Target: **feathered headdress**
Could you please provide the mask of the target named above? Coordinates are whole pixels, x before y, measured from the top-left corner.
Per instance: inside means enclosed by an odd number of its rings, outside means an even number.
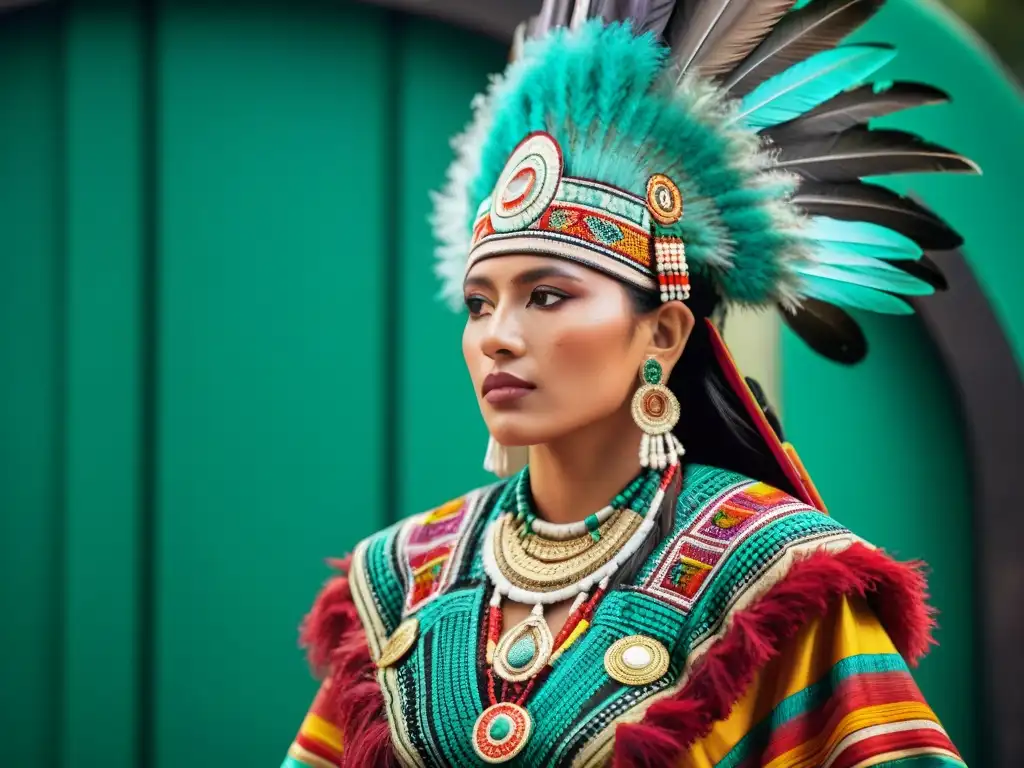
[[[977,167],[963,156],[902,131],[869,129],[867,121],[910,107],[947,101],[942,91],[915,83],[869,83],[873,74],[892,59],[896,52],[886,45],[838,45],[876,12],[884,0],[685,0],[681,2],[629,0],[551,0],[517,32],[513,62],[474,102],[474,120],[454,142],[456,154],[445,190],[436,196],[434,221],[445,296],[459,304],[465,271],[478,260],[511,253],[536,253],[573,259],[639,286],[661,291],[663,300],[687,298],[690,269],[708,279],[726,305],[780,306],[787,323],[818,352],[841,362],[857,362],[867,350],[863,335],[846,308],[904,315],[912,310],[902,297],[926,295],[945,284],[924,250],[956,248],[961,239],[945,222],[915,202],[861,178],[908,172],[977,172]]]

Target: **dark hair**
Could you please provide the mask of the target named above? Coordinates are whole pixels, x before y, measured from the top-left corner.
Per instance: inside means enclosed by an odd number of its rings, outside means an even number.
[[[681,418],[674,431],[686,449],[686,461],[731,470],[789,492],[794,492],[774,457],[765,443],[738,396],[729,385],[717,364],[704,320],[713,315],[719,304],[719,299],[711,282],[691,273],[691,298],[686,302],[695,317],[696,323],[680,360],[671,373],[667,384],[681,404]],[[637,314],[649,314],[660,306],[659,294],[626,285],[625,289]],[[761,406],[781,439],[781,428],[757,383],[748,379]]]

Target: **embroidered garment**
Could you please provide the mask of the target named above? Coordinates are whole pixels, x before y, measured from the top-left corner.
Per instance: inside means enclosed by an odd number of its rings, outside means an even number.
[[[830,766],[890,765],[905,768],[963,765],[958,753],[913,682],[906,664],[914,664],[930,643],[931,616],[923,601],[923,580],[913,566],[896,563],[825,514],[784,493],[731,472],[698,465],[687,466],[673,528],[630,581],[612,587],[588,620],[556,649],[549,674],[524,704],[534,724],[523,750],[507,763],[516,766]],[[502,484],[471,493],[432,512],[405,520],[359,544],[340,575],[325,588],[303,628],[312,663],[327,676],[285,760],[284,768],[365,765],[483,766],[472,745],[474,725],[487,704],[485,664],[489,588],[481,559],[485,527],[496,516]],[[638,637],[667,651],[667,664],[658,678],[638,684],[622,683],[610,660],[612,646]]]

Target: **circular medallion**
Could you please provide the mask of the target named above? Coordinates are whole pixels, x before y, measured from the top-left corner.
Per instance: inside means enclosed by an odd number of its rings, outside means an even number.
[[[647,186],[647,204],[651,213],[660,224],[667,226],[675,223],[681,219],[683,214],[683,204],[682,195],[677,185],[668,177],[662,174],[655,174],[650,177]]]
[[[377,668],[384,668],[392,666],[402,659],[412,647],[418,635],[419,624],[417,619],[413,617],[405,620],[399,625],[386,642],[377,661]]]
[[[495,187],[490,214],[491,225],[496,232],[503,233],[521,230],[538,220],[554,198],[561,178],[563,158],[559,146],[548,133],[536,132],[527,136],[512,153]]]
[[[531,717],[525,709],[513,703],[503,702],[489,707],[479,716],[474,727],[472,739],[474,751],[484,761],[490,763],[501,763],[512,759],[522,751],[528,741],[532,727]]]
[[[646,685],[660,679],[669,669],[669,654],[664,645],[650,637],[638,635],[622,638],[609,647],[605,654],[604,665],[610,677],[623,684],[635,686]]]
[[[553,649],[553,638],[543,616],[530,615],[510,630],[497,645],[494,656],[494,670],[497,675],[510,682],[523,682],[538,673],[548,661]]]
[[[638,388],[632,400],[632,412],[636,422],[644,432],[650,435],[659,435],[667,433],[677,424],[680,416],[680,408],[678,400],[672,392],[665,385],[645,384]]]

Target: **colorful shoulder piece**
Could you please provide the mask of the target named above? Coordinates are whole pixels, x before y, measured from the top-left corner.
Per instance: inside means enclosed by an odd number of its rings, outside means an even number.
[[[494,497],[496,485],[466,494],[435,509],[403,520],[360,542],[349,557],[330,563],[341,573],[330,580],[318,596],[303,625],[301,639],[314,670],[327,678],[314,706],[316,717],[335,726],[344,739],[344,765],[396,765],[384,704],[383,674],[376,668],[387,642],[403,622],[446,591],[475,552],[481,522]]]
[[[926,598],[925,583],[918,563],[901,564],[859,538],[832,518],[785,493],[734,474],[715,470],[703,481],[698,470],[689,488],[716,488],[715,497],[680,525],[666,544],[654,566],[644,573],[635,590],[677,610],[685,616],[677,649],[682,672],[676,682],[618,720],[614,745],[615,765],[675,766],[675,758],[708,733],[715,723],[727,717],[759,671],[772,661],[798,632],[844,598],[865,598],[899,653],[913,666],[929,647],[934,623]]]

